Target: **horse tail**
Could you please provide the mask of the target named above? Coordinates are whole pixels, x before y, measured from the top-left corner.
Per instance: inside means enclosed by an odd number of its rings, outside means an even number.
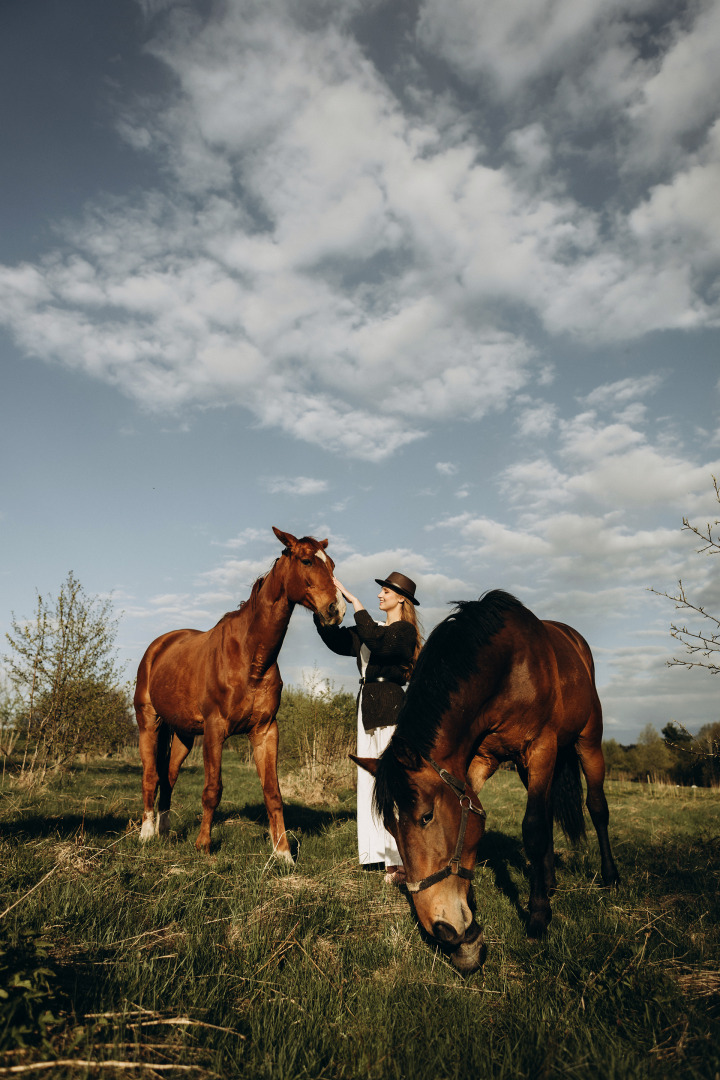
[[[552,787],[553,812],[555,821],[559,824],[567,839],[572,843],[576,843],[585,836],[585,824],[583,808],[583,794],[580,773],[579,759],[574,745],[561,749],[558,753]]]
[[[162,777],[167,777],[169,769],[170,758],[173,736],[174,734],[172,729],[159,715],[156,720],[157,726],[157,738],[156,763],[158,774]]]

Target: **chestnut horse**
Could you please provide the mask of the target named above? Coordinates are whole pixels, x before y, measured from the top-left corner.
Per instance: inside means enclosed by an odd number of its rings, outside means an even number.
[[[553,818],[573,841],[585,834],[578,760],[587,781],[587,806],[598,837],[603,883],[608,886],[620,882],[608,841],[608,807],[603,788],[605,769],[601,747],[602,712],[595,686],[593,657],[586,642],[573,628],[557,622],[541,621],[511,595],[496,589],[477,601],[461,603],[430,635],[420,655],[391,742],[380,759],[362,759],[358,762],[375,775],[375,809],[397,840],[407,876],[407,887],[422,927],[449,952],[454,966],[466,974],[481,966],[484,953],[482,933],[474,918],[470,885],[478,845],[484,833],[485,815],[476,794],[504,760],[514,762],[529,795],[521,830],[530,865],[529,936],[544,934],[551,917],[549,896],[555,889]]]
[[[139,666],[134,703],[139,731],[144,811],[140,837],[143,841],[168,832],[171,795],[182,763],[190,751],[196,735],[202,735],[205,781],[202,797],[203,816],[195,848],[209,851],[211,823],[222,793],[221,758],[223,744],[230,735],[244,732],[250,740],[267,810],[273,847],[277,854],[292,862],[284,824],[283,807],[277,776],[278,729],[276,719],[282,686],[277,660],[294,606],[298,603],[318,614],[326,625],[341,622],[346,605],[333,580],[334,563],[325,552],[328,540],[299,539],[272,527],[285,549],[267,574],[254,583],[249,599],[227,614],[209,631],[182,629],[163,634],[149,646]],[[159,788],[158,815],[154,816],[154,801]]]

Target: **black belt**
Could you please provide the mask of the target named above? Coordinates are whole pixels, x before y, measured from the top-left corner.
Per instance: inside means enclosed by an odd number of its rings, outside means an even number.
[[[404,685],[404,682],[399,682],[395,679],[387,677],[378,677],[372,678],[362,677],[358,680],[361,686],[367,684],[388,682],[400,686]]]

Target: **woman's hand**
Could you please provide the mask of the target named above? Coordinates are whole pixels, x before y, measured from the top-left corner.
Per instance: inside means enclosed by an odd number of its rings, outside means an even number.
[[[352,605],[355,611],[362,610],[364,607],[360,600],[347,590],[345,586],[335,577],[332,578],[335,585],[341,593],[348,603]]]

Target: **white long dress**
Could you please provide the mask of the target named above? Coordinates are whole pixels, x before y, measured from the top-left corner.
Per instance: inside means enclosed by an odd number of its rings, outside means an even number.
[[[373,863],[383,863],[387,866],[401,866],[402,862],[394,839],[373,812],[372,801],[374,778],[364,769],[358,767],[357,792],[357,827],[359,860],[360,864]],[[361,757],[379,757],[389,742],[395,729],[392,725],[374,729],[371,733],[365,730],[362,723],[362,704],[358,708],[357,741],[357,754]],[[361,673],[364,678],[370,654],[369,649],[363,644],[360,651]]]

